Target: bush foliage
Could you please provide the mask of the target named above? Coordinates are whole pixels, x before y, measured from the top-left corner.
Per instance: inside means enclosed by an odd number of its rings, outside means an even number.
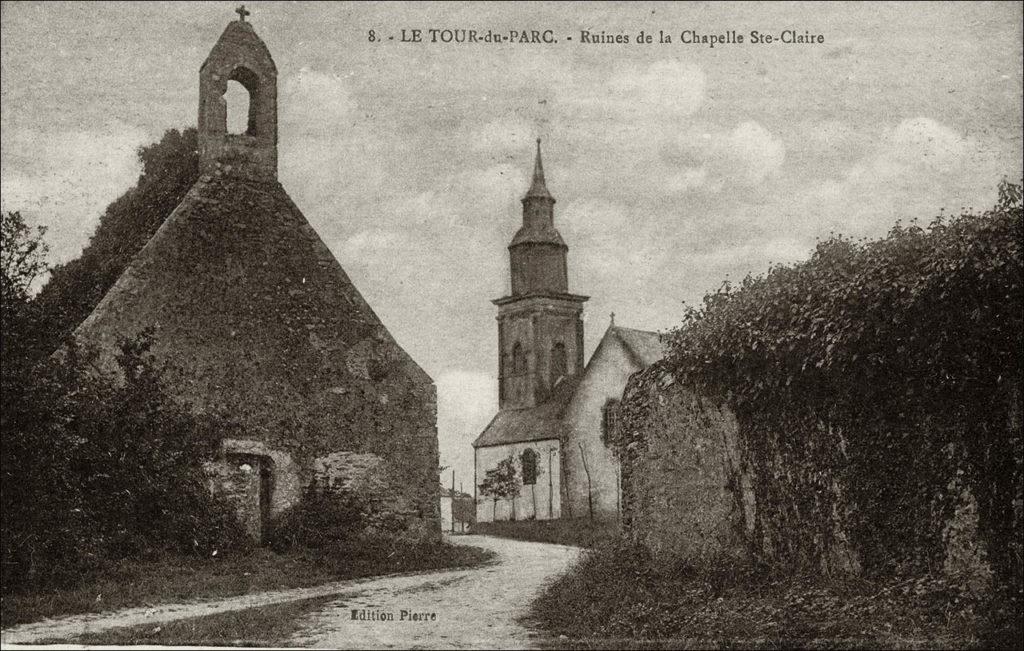
[[[54,268],[39,295],[31,296],[32,284],[46,272],[44,229],[31,230],[18,212],[2,215],[2,341],[3,521],[3,592],[67,585],[111,560],[144,556],[166,549],[192,553],[243,543],[233,513],[207,491],[201,465],[210,455],[218,425],[190,414],[165,393],[159,380],[163,372],[148,354],[152,338],[146,333],[123,343],[119,360],[124,381],[112,381],[90,372],[91,354],[76,349],[67,337],[89,313],[183,197],[198,175],[196,133],[168,131],[160,142],[138,150],[143,169],[137,185],[108,207],[81,257]],[[52,355],[63,344],[62,355]]]
[[[987,603],[950,582],[935,577],[858,579],[822,583],[818,575],[794,574],[781,576],[725,562],[698,568],[684,564],[668,564],[654,559],[643,546],[620,540],[587,551],[581,561],[544,590],[531,607],[531,619],[552,636],[558,636],[558,648],[727,648],[750,649],[816,648],[1014,648],[1019,645],[1020,624],[1006,603]]]
[[[672,333],[667,363],[676,376],[705,394],[728,404],[736,412],[746,468],[752,475],[758,507],[753,553],[781,566],[863,567],[869,571],[932,570],[946,562],[951,528],[973,520],[982,543],[973,556],[986,558],[1000,578],[1020,585],[1022,469],[1020,397],[1024,307],[1021,246],[1024,239],[1020,185],[1002,183],[998,205],[983,213],[937,218],[926,226],[897,224],[884,239],[855,241],[837,235],[819,243],[810,260],[745,278],[736,288],[727,283],[688,313],[683,324]],[[853,549],[854,559],[835,559],[838,549]]]
[[[352,543],[366,527],[369,516],[366,505],[355,492],[337,492],[323,489],[314,481],[304,491],[299,503],[274,521],[268,535],[268,544],[275,551],[282,552],[301,547],[318,550],[337,548]]]
[[[123,342],[118,361],[125,377],[122,383],[89,373],[89,358],[71,346],[59,359],[51,359],[18,382],[5,372],[3,385],[4,435],[2,510],[4,591],[14,591],[72,584],[85,573],[120,559],[149,557],[160,552],[208,554],[213,550],[243,546],[246,539],[231,510],[208,490],[201,462],[212,457],[221,428],[216,422],[193,415],[166,394],[160,384],[160,372],[147,352],[152,340],[145,334],[134,340]]]

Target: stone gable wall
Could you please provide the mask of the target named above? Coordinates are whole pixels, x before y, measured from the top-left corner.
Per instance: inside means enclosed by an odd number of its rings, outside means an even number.
[[[165,378],[169,391],[197,412],[219,416],[236,428],[225,437],[256,441],[270,453],[288,456],[295,469],[276,483],[272,513],[292,505],[316,473],[316,462],[338,452],[380,459],[379,475],[390,479],[382,497],[427,536],[439,535],[437,476],[436,390],[431,379],[397,344],[279,184],[203,176],[76,332],[79,341],[100,351],[99,366],[115,374],[117,341],[152,327],[155,337],[153,356],[169,365]]]
[[[617,519],[620,514],[620,464],[612,449],[606,447],[602,439],[603,408],[608,400],[620,398],[626,382],[637,367],[617,337],[606,336],[591,357],[586,371],[564,413],[564,429],[563,458],[565,503],[563,507],[567,517],[590,518],[590,505],[593,504],[594,518],[606,520]],[[587,469],[591,477],[588,485]]]

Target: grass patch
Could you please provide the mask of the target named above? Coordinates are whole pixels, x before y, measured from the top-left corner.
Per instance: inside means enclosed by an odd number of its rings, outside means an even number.
[[[878,581],[860,580],[828,583],[815,576],[772,576],[735,566],[735,562],[706,570],[658,564],[641,548],[619,541],[588,552],[569,572],[552,584],[532,606],[530,621],[547,633],[555,647],[584,648],[784,648],[1016,648],[1020,641],[1021,594],[1006,593],[986,598],[974,597],[938,578],[923,577]]]
[[[112,566],[102,573],[87,577],[75,587],[36,593],[5,595],[0,602],[3,628],[56,616],[110,611],[124,608],[239,595],[275,589],[306,587],[334,581],[401,572],[477,566],[490,561],[494,554],[479,548],[438,543],[434,544],[393,546],[385,549],[356,545],[320,550],[299,548],[280,555],[264,548],[246,554],[220,555],[207,558],[168,556],[152,561],[126,561]]]
[[[603,521],[586,518],[569,519],[504,521],[496,522],[477,523],[472,526],[472,533],[529,541],[569,545],[590,548],[618,538],[619,526],[617,521]]]
[[[325,596],[187,619],[161,624],[140,625],[87,634],[70,639],[58,639],[44,640],[41,644],[113,645],[122,646],[132,645],[277,647],[298,629],[302,616],[320,609],[337,600],[337,596]]]

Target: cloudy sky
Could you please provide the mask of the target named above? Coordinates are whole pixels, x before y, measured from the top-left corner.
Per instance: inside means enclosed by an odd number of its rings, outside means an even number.
[[[617,323],[656,331],[679,322],[685,302],[694,303],[724,280],[807,257],[816,239],[834,231],[857,236],[881,236],[895,220],[992,205],[1000,178],[1020,179],[1022,151],[1022,19],[1020,3],[802,4],[315,4],[252,2],[250,18],[279,67],[280,179],[400,343],[432,374],[438,386],[442,462],[455,466],[468,491],[471,486],[471,442],[496,409],[496,325],[490,300],[508,292],[506,247],[520,220],[519,199],[527,188],[534,139],[542,136],[549,187],[556,198],[556,224],[570,246],[570,290],[592,296],[585,311],[588,356],[615,310]],[[134,152],[167,130],[196,124],[199,66],[231,18],[233,3],[16,3],[2,4],[2,132],[2,206],[48,226],[54,263],[77,256],[106,205],[134,183],[140,170]],[[401,44],[401,29],[460,28],[494,32],[550,30],[558,44]],[[585,44],[580,30],[606,34],[669,33],[674,43]],[[785,29],[824,35],[824,44],[752,44],[751,30],[780,36]],[[746,43],[714,46],[678,43],[683,29],[705,34],[742,33]]]

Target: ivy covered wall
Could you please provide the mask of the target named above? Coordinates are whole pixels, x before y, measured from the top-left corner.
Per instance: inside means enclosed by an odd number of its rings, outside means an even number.
[[[870,241],[833,237],[820,243],[808,261],[746,278],[736,287],[725,284],[673,332],[663,372],[705,402],[724,406],[735,417],[740,476],[750,483],[756,508],[745,526],[749,554],[779,568],[816,568],[831,573],[965,572],[1019,585],[1021,578],[1022,503],[1021,359],[1024,304],[1021,245],[1024,240],[1020,186],[1002,183],[998,205],[983,213],[936,219],[926,227],[897,225],[885,239]],[[628,446],[641,449],[660,434],[653,402],[672,399],[665,388],[648,397],[636,388],[649,379],[651,371],[635,376],[627,389],[618,441],[628,463],[644,463]],[[644,496],[626,476],[642,468],[623,469],[628,520]],[[742,491],[739,483],[727,481],[730,491]]]

